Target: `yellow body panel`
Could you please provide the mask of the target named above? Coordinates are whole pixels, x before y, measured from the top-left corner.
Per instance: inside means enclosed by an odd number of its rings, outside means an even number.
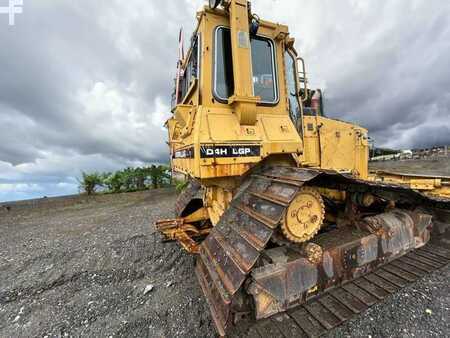
[[[450,197],[450,177],[437,176],[435,177],[423,175],[424,176],[402,173],[388,172],[384,171],[380,171],[370,175],[369,179],[371,180],[397,184],[406,185],[413,189],[420,191],[426,194],[431,195],[445,197]]]
[[[302,162],[303,165],[351,173],[358,177],[365,179],[368,177],[368,143],[367,130],[352,124],[319,116],[304,116],[304,148],[305,146]]]
[[[225,211],[228,207],[233,197],[232,192],[226,189],[219,187],[210,187],[206,189],[205,196],[205,206],[209,213],[210,219],[212,224],[215,225],[219,222],[220,218]]]

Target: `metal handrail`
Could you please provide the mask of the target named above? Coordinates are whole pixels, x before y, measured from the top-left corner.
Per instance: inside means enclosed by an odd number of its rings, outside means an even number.
[[[305,102],[308,98],[308,81],[306,75],[306,68],[304,59],[301,57],[297,57],[297,61],[302,63],[302,71],[298,71],[299,79],[299,83],[303,83],[304,85],[304,92],[302,96],[301,97],[302,102]]]

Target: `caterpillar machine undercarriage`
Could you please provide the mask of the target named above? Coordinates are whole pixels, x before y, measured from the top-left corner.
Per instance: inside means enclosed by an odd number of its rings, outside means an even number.
[[[189,177],[189,185],[180,195],[176,204],[177,219],[158,221],[156,226],[166,240],[177,240],[183,248],[197,256],[195,270],[219,335],[288,336],[318,336],[423,275],[447,264],[450,258],[444,237],[449,221],[449,178],[417,178],[413,187],[409,178],[373,176],[368,172],[368,131],[358,126],[325,117],[321,90],[309,90],[304,61],[296,51],[287,26],[262,20],[253,13],[248,0],[212,0],[197,15],[198,24],[186,56],[180,56],[172,108],[173,116],[167,122],[172,169]]]

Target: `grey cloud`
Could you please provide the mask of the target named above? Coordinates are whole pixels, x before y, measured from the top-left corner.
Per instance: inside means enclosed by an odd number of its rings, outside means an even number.
[[[132,95],[145,102],[146,111],[136,112],[141,115],[153,113],[155,97],[162,96],[163,101],[168,102],[176,50],[176,30],[159,29],[165,25],[159,19],[175,13],[175,5],[164,1],[152,6],[156,20],[145,20],[122,17],[122,11],[125,6],[119,2],[100,1],[95,3],[85,2],[30,3],[26,5],[23,16],[18,18],[16,26],[0,31],[0,39],[5,47],[0,50],[0,60],[5,70],[0,80],[0,103],[9,110],[1,109],[0,116],[10,115],[10,109],[18,112],[14,135],[4,135],[3,143],[8,145],[0,154],[0,159],[15,164],[33,161],[38,154],[38,150],[56,150],[69,149],[86,155],[101,153],[114,157],[131,158],[149,161],[161,161],[167,152],[163,147],[166,132],[148,127],[149,137],[154,133],[156,144],[150,144],[145,150],[140,143],[129,140],[123,143],[119,134],[106,140],[96,133],[96,126],[91,125],[89,119],[81,121],[76,118],[85,107],[73,97],[81,89],[89,90],[97,81],[115,82],[123,91],[134,82],[136,89]],[[127,52],[117,46],[122,29],[129,32],[125,35],[131,47],[139,49],[143,55],[142,60],[132,63]],[[23,128],[20,120],[24,115],[36,124]],[[107,20],[117,17],[124,26],[109,30],[115,23]],[[22,147],[18,139],[27,140],[28,147]],[[184,17],[188,23],[192,13],[185,12]],[[132,134],[134,130],[123,130],[123,134]],[[104,125],[109,123],[105,114]],[[174,20],[180,23],[180,15]],[[13,151],[20,146],[20,151]]]
[[[10,28],[5,17],[0,16],[0,165],[0,199],[24,197],[28,188],[32,197],[40,190],[47,195],[59,186],[66,192],[75,187],[76,178],[82,170],[113,170],[124,166],[168,161],[166,133],[160,126],[168,113],[176,60],[178,30],[181,25],[185,28],[187,41],[194,26],[195,11],[205,2],[201,0],[153,1],[86,0],[82,1],[24,1],[24,13],[17,17],[16,26]],[[327,112],[330,116],[358,123],[368,128],[379,146],[416,147],[450,142],[450,66],[450,4],[444,0],[438,0],[431,3],[424,0],[356,1],[289,1],[257,0],[252,9],[266,19],[288,24],[299,50],[306,59],[311,81],[325,87]],[[1,195],[1,183],[21,184],[20,193],[14,194],[10,187]]]
[[[448,63],[450,51],[449,6],[432,6],[424,1],[411,2],[397,1],[396,9],[403,11],[392,14],[398,22],[385,26],[386,14],[393,6],[394,1],[386,1],[377,11],[373,10],[365,17],[368,27],[362,31],[360,24],[356,23],[356,29],[360,29],[358,34],[350,33],[355,44],[347,60],[340,60],[345,66],[342,72],[322,74],[329,79],[327,90],[328,95],[327,106],[331,115],[358,122],[369,129],[377,144],[403,147],[424,146],[438,142],[442,144],[450,143],[450,135],[445,133],[435,138],[435,134],[444,130],[429,125],[450,124],[449,108],[450,68]],[[377,38],[365,48],[359,47],[366,44],[370,31],[378,31]],[[423,134],[420,139],[415,139],[417,128],[422,128],[432,134]],[[401,134],[408,131],[409,139],[403,139]],[[342,41],[332,35],[331,41]],[[343,48],[348,48],[349,44],[343,43]],[[324,43],[321,48],[328,48]],[[348,25],[349,32],[352,25]]]

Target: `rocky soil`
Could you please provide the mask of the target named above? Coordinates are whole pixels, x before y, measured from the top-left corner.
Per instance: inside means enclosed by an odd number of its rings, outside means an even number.
[[[193,271],[194,258],[184,253],[175,243],[161,243],[153,227],[154,220],[171,217],[176,194],[172,189],[140,193],[99,196],[91,199],[73,198],[66,204],[63,199],[47,200],[41,207],[38,201],[27,208],[20,204],[8,204],[9,212],[5,206],[0,206],[0,337],[198,337],[215,337],[215,332],[208,309]],[[450,285],[450,267],[428,276],[378,305],[341,327],[329,333],[329,337],[442,337],[450,335]]]
[[[0,211],[0,337],[53,337],[57,336],[120,337],[200,337],[214,336],[214,331],[207,308],[193,272],[193,258],[181,251],[174,243],[162,244],[154,233],[153,222],[158,219],[170,217],[176,195],[171,189],[143,193],[103,196],[90,200],[81,199],[72,202],[73,206],[51,208],[46,204],[46,208],[21,209],[15,210],[14,204],[9,204],[11,211]]]
[[[436,159],[418,160],[387,161],[372,162],[370,165],[371,169],[374,170],[390,171],[402,173],[424,175],[450,176],[450,158],[434,158]]]

